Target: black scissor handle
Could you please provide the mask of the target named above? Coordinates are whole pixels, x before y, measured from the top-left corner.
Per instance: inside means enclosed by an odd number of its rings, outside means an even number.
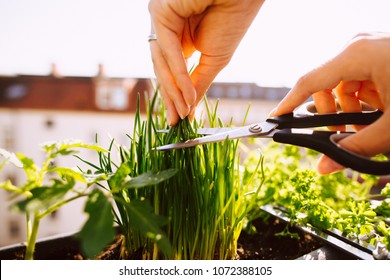
[[[312,149],[317,151],[326,155],[340,164],[346,167],[362,173],[381,176],[382,175],[390,175],[390,161],[378,161],[350,152],[336,144],[337,142],[343,138],[351,134],[352,133],[343,133],[327,131],[299,130],[289,129],[281,129],[283,130],[276,131],[273,136],[273,140],[276,142],[295,145]]]
[[[278,124],[278,129],[291,128],[306,128],[327,126],[348,125],[369,125],[378,119],[383,113],[382,111],[373,108],[362,102],[362,111],[358,112],[345,112],[339,111],[335,113],[325,114],[318,114],[313,102],[307,102],[297,109],[295,112],[267,119],[267,122],[276,123]]]

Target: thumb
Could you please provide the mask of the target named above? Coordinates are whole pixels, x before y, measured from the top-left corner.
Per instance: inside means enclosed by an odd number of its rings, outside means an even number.
[[[383,153],[390,151],[390,132],[388,128],[390,125],[390,118],[389,113],[384,113],[377,121],[354,134],[339,141],[338,144],[344,148],[350,151],[367,157],[371,157],[378,154]],[[320,174],[328,174],[336,172],[345,168],[326,156],[322,156],[318,162],[317,169]]]
[[[191,107],[191,111],[193,115],[196,107],[202,99],[208,89],[215,78],[224,67],[230,62],[231,56],[227,55],[215,57],[206,55],[202,53],[200,58],[199,63],[195,68],[191,74],[191,79],[196,91],[196,100]]]

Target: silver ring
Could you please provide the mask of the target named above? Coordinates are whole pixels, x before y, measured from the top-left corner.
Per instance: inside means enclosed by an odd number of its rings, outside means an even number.
[[[148,42],[152,41],[153,40],[157,40],[157,38],[156,34],[152,34],[148,35]]]

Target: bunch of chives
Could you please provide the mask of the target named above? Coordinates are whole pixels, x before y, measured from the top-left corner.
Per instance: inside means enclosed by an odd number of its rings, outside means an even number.
[[[142,248],[144,258],[159,259],[169,258],[180,259],[232,259],[236,258],[237,242],[245,216],[251,205],[251,200],[244,194],[256,186],[242,185],[238,152],[238,141],[229,141],[164,152],[155,150],[156,146],[187,140],[197,136],[196,131],[201,125],[196,120],[192,124],[186,118],[165,134],[156,131],[167,127],[164,111],[156,112],[155,108],[160,107],[157,92],[154,98],[148,105],[146,120],[141,122],[140,110],[136,114],[133,135],[129,137],[131,141],[128,150],[121,149],[122,162],[126,161],[131,163],[132,169],[131,176],[136,176],[151,170],[156,171],[174,168],[179,171],[174,177],[151,188],[137,189],[129,189],[122,193],[123,197],[129,200],[142,198],[149,201],[153,208],[154,214],[168,218],[168,222],[162,228],[172,244],[174,256],[165,256],[155,244],[134,230],[128,221],[131,217],[125,208],[120,209],[118,218],[126,227],[125,238],[128,251],[132,251]],[[217,116],[216,109],[211,111],[205,99],[209,126],[212,127],[221,126],[221,122]]]

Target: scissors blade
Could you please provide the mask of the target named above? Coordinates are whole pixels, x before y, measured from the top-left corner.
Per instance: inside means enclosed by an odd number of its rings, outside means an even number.
[[[193,147],[197,145],[220,142],[227,140],[232,140],[242,138],[255,137],[264,136],[270,133],[278,124],[266,122],[258,123],[259,124],[250,125],[234,129],[220,133],[205,136],[182,142],[160,146],[156,148],[159,151],[164,151],[168,150],[186,148]]]

